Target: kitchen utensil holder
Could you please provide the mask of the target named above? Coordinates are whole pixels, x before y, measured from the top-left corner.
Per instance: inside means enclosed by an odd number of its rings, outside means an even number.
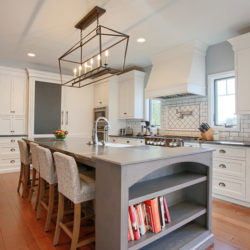
[[[213,141],[214,131],[214,129],[213,128],[209,128],[207,131],[203,132],[201,132],[201,136],[203,140],[208,141]]]

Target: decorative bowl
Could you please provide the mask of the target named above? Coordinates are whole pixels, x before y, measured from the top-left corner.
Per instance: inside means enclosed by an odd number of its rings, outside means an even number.
[[[60,130],[56,130],[54,133],[56,140],[64,140],[66,137],[68,133],[68,131]]]

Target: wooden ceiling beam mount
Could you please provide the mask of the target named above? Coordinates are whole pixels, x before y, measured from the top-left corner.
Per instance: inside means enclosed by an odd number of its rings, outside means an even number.
[[[98,20],[99,17],[103,15],[106,11],[106,10],[100,7],[96,6],[92,9],[92,10],[79,21],[75,26],[75,28],[82,30],[86,29],[86,28],[94,22]]]

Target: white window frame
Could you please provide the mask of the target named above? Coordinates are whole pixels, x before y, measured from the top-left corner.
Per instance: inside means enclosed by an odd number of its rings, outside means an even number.
[[[231,77],[235,77],[235,71],[226,71],[228,72],[224,72],[215,74],[208,75],[208,116],[209,124],[211,124],[211,126],[217,130],[222,131],[240,131],[240,120],[238,116],[237,117],[237,123],[236,127],[231,128],[227,128],[223,126],[215,126],[214,121],[214,100],[215,102],[214,93],[214,81],[218,79]]]
[[[152,104],[151,99],[146,99],[145,106],[145,111],[146,109],[145,116],[145,120],[151,121],[150,122],[151,126],[152,124],[152,113],[151,115],[152,108]],[[154,125],[155,128],[160,128],[161,126],[161,117],[160,118],[160,124],[158,125]],[[156,99],[157,99],[161,101],[161,99],[157,98],[153,98]],[[161,116],[161,114],[159,115]]]

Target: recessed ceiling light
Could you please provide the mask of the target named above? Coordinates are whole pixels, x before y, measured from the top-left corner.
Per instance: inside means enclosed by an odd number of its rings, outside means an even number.
[[[139,43],[143,43],[147,40],[145,38],[141,37],[142,38],[138,38],[137,41]]]
[[[37,55],[34,53],[30,53],[32,52],[28,53],[27,52],[27,56],[31,57],[35,57]]]

